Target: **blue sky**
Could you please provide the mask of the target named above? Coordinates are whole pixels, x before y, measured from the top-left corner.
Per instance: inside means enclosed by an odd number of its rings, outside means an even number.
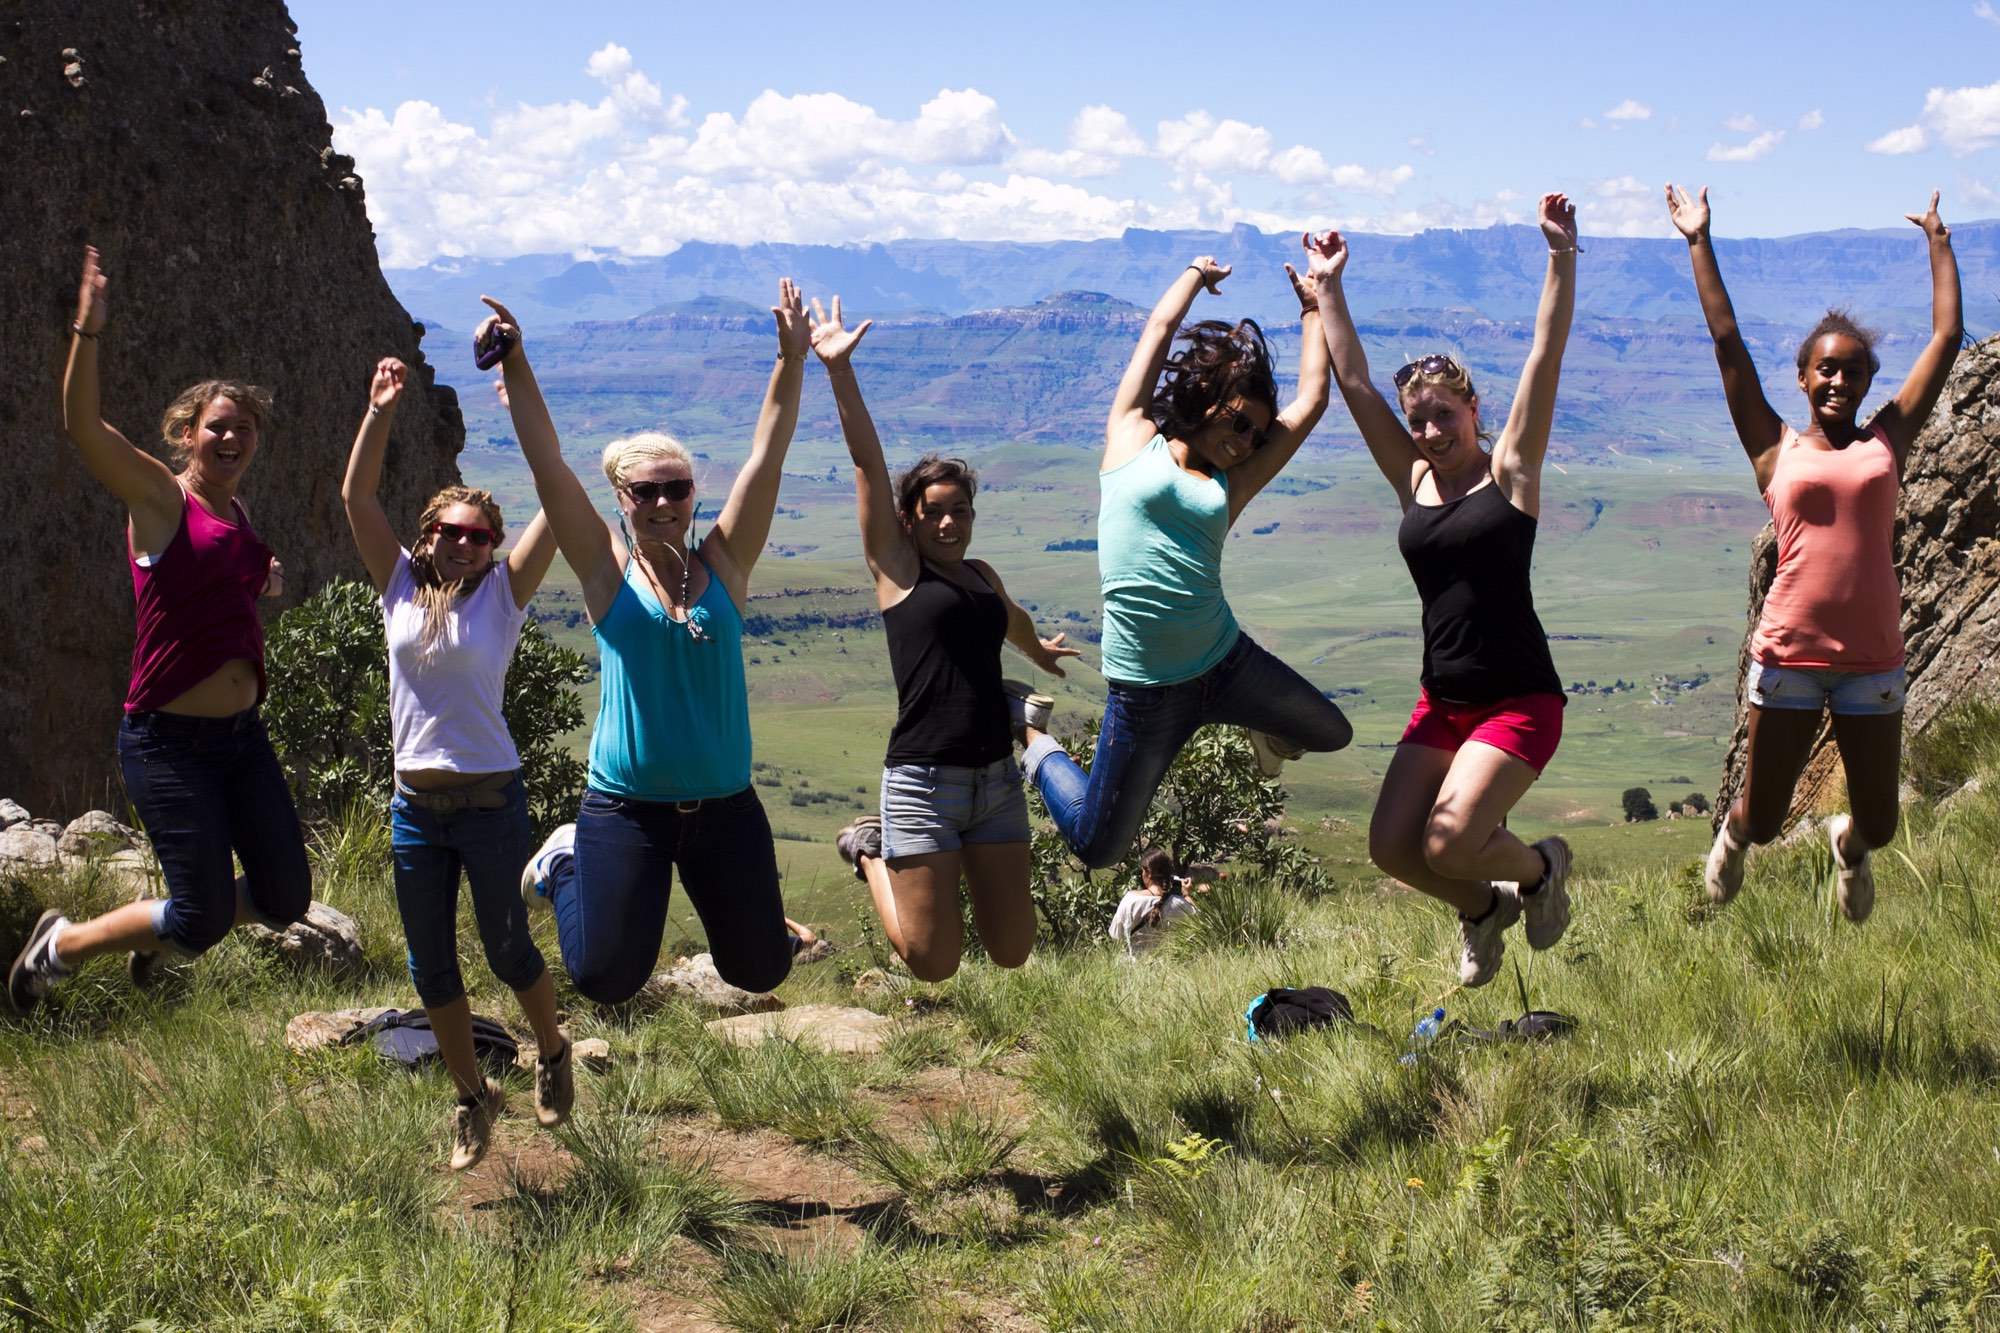
[[[1033,240],[1113,234],[1125,227],[1326,226],[1397,232],[1528,219],[1540,191],[1562,188],[1576,198],[1585,234],[1669,234],[1659,191],[1664,180],[1711,184],[1718,234],[1760,235],[1897,224],[1941,188],[1948,221],[2000,215],[2000,16],[1991,0],[1764,5],[1755,3],[1323,5],[781,3],[411,3],[407,0],[292,0],[307,72],[326,103],[339,147],[357,157],[387,265],[547,251],[665,253],[686,240],[852,242],[919,236]]]

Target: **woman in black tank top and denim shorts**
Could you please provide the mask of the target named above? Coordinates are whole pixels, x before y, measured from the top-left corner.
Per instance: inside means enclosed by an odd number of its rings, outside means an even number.
[[[1460,977],[1465,986],[1483,986],[1499,969],[1506,928],[1525,916],[1525,935],[1534,949],[1551,947],[1567,928],[1569,847],[1557,836],[1526,845],[1504,827],[1505,817],[1540,774],[1559,742],[1565,700],[1532,599],[1529,574],[1539,509],[1541,468],[1551,428],[1560,364],[1574,306],[1577,245],[1574,208],[1561,194],[1541,199],[1538,218],[1550,251],[1532,349],[1505,427],[1488,452],[1471,378],[1450,356],[1426,356],[1395,373],[1400,414],[1375,390],[1340,284],[1348,249],[1337,232],[1308,240],[1331,264],[1316,290],[1337,381],[1353,418],[1404,511],[1397,539],[1423,603],[1424,655],[1421,694],[1383,783],[1370,826],[1370,856],[1384,872],[1458,909],[1461,938]]]
[[[1059,658],[1077,655],[1058,634],[1044,641],[988,564],[965,557],[972,533],[975,476],[964,462],[926,454],[893,485],[849,359],[870,322],[846,330],[837,296],[828,320],[814,302],[813,347],[826,365],[855,472],[864,549],[883,616],[900,709],[885,758],[880,818],[864,817],[841,831],[837,847],[869,889],[889,942],[918,978],[937,982],[957,971],[963,945],[958,883],[966,882],[980,939],[990,959],[1004,968],[1022,965],[1031,950],[1037,924],[1029,886],[1029,825],[1020,769],[1012,755],[1013,724],[1030,718],[1044,727],[1053,701],[1001,677],[999,650],[1006,641],[1052,675],[1063,675]]]

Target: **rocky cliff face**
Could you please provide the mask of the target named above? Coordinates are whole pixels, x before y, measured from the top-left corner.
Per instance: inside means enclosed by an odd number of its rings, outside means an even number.
[[[134,634],[121,505],[90,478],[61,427],[60,386],[82,248],[95,243],[111,280],[111,321],[102,341],[105,417],[141,445],[162,453],[156,426],[165,403],[186,384],[215,375],[248,379],[274,391],[279,418],[242,491],[257,527],[286,564],[289,594],[266,619],[337,574],[360,575],[339,500],[339,482],[374,360],[392,353],[417,368],[418,390],[405,395],[385,476],[383,500],[398,524],[413,524],[422,499],[455,476],[464,431],[454,393],[431,383],[416,329],[383,280],[354,164],[332,151],[325,109],[304,76],[293,23],[279,0],[41,0],[0,5],[0,155],[8,185],[0,197],[6,280],[0,282],[0,436],[7,444],[7,484],[0,498],[0,579],[12,603],[0,621],[0,787],[38,808],[124,807],[111,752]]]
[[[1938,406],[1907,463],[1897,521],[1896,550],[1903,591],[1903,627],[1909,686],[1905,715],[1905,737],[1921,732],[1946,705],[1969,693],[2000,690],[2000,337],[1963,351]],[[1808,813],[1839,787],[1839,761],[1827,730],[1821,737],[1796,791],[1793,815]],[[1743,685],[1748,660],[1747,647],[1739,652],[1737,723],[1716,808],[1718,819],[1740,792],[1747,737]],[[1776,569],[1775,531],[1768,524],[1753,546],[1748,624],[1754,625]]]

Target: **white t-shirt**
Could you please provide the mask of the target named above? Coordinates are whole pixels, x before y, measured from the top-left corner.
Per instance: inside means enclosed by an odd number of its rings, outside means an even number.
[[[415,600],[416,588],[408,550],[402,550],[381,602],[388,645],[395,766],[398,771],[432,769],[468,773],[493,773],[518,769],[521,761],[502,714],[505,680],[527,614],[515,603],[505,560],[498,560],[470,595],[459,598],[448,614],[446,631],[428,657],[421,648],[425,611]]]
[[[1143,889],[1133,889],[1124,895],[1108,928],[1108,934],[1125,945],[1127,956],[1136,956],[1157,946],[1166,927],[1179,919],[1196,913],[1195,905],[1184,895],[1155,895]],[[1142,926],[1138,923],[1156,906],[1160,909],[1159,920],[1154,926]]]

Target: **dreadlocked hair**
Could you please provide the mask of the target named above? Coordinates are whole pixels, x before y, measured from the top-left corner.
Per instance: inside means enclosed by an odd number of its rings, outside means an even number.
[[[1148,414],[1159,432],[1170,438],[1185,439],[1199,431],[1222,405],[1234,398],[1263,405],[1276,417],[1277,393],[1271,355],[1261,328],[1254,320],[1245,319],[1233,325],[1217,320],[1202,321],[1183,329],[1176,340],[1186,345],[1170,357],[1149,404]]]
[[[419,519],[419,535],[410,555],[415,592],[414,599],[425,615],[419,642],[421,655],[429,657],[443,641],[449,625],[449,614],[458,597],[476,588],[492,567],[491,563],[476,574],[447,581],[438,576],[433,552],[437,538],[431,529],[446,508],[456,505],[477,506],[494,536],[494,554],[504,534],[502,512],[493,495],[487,490],[455,485],[441,489],[427,503]]]

